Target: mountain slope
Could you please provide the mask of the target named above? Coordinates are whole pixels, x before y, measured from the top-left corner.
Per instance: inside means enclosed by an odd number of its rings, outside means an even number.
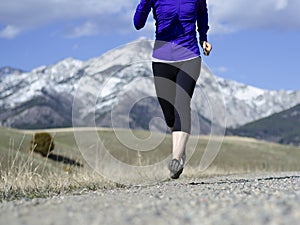
[[[69,58],[49,66],[42,66],[31,71],[18,74],[13,73],[2,77],[0,88],[0,125],[9,127],[22,128],[42,128],[75,126],[98,126],[131,128],[152,129],[162,131],[166,128],[163,122],[153,117],[163,117],[155,96],[151,64],[152,42],[145,39],[140,39],[131,43],[110,51],[99,57],[91,59],[85,62]],[[292,107],[300,102],[300,91],[272,91],[264,90],[214,76],[203,63],[201,75],[198,80],[192,102],[193,122],[193,130],[197,133],[210,133],[214,123],[214,129],[219,130],[227,124],[228,127],[236,127]]]
[[[5,67],[0,68],[0,78],[3,76],[7,75],[16,74],[20,74],[25,72],[25,71],[18,69],[17,69],[10,67],[7,66]]]
[[[232,130],[228,130],[228,134],[234,135],[241,136],[253,137],[257,139],[264,139],[262,140],[272,141],[284,144],[289,144],[296,145],[300,146],[300,104],[292,108],[265,118],[261,119]]]

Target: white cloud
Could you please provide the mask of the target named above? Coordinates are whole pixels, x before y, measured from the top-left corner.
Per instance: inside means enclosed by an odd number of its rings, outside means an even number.
[[[92,29],[98,26],[99,30],[102,26],[106,27],[113,22],[117,27],[111,27],[110,30],[117,30],[122,28],[120,25],[119,28],[117,21],[123,22],[123,13],[130,11],[132,12],[135,7],[132,0],[112,0],[108,1],[104,0],[58,0],[49,0],[45,1],[37,0],[0,0],[0,24],[5,26],[9,24],[16,27],[20,27],[24,30],[29,29],[36,28],[59,22],[63,24],[68,24],[70,21],[74,23],[74,21],[84,21],[83,24],[76,28],[68,29],[73,32],[68,35],[73,37],[96,34]],[[100,16],[103,20],[99,20]]]
[[[89,36],[97,34],[99,32],[99,28],[96,23],[89,21],[88,21],[83,24],[76,27],[72,27],[72,28],[66,31],[66,35],[64,36],[71,38],[75,38],[85,36]]]
[[[45,1],[39,0],[0,0],[0,26],[4,27],[0,34],[0,38],[12,38],[27,30],[46,26],[50,24],[59,23],[65,30],[65,36],[70,37],[77,37],[93,35],[105,32],[117,32],[122,33],[127,32],[132,29],[132,19],[134,11],[139,0],[49,0]],[[258,1],[246,0],[207,0],[209,6],[209,10],[211,33],[219,33],[234,32],[243,29],[259,28],[266,29],[281,29],[300,30],[300,0],[262,0]],[[153,21],[149,20],[145,30],[153,31]]]
[[[228,68],[224,66],[220,66],[222,67],[219,67],[215,69],[214,70],[218,73],[224,73],[228,72]]]
[[[0,31],[0,38],[2,38],[11,39],[15,37],[21,32],[19,28],[16,27],[11,25],[7,25],[6,27],[1,30]]]
[[[275,10],[284,10],[288,5],[288,0],[277,0],[275,3]]]
[[[220,33],[233,32],[245,29],[254,29],[289,30],[300,30],[300,15],[299,11],[300,7],[300,0],[262,0],[258,1],[244,0],[208,0],[211,32],[214,33]]]
[[[78,25],[74,26],[70,26],[66,28],[64,33],[65,37],[72,38],[74,38],[86,36],[90,36],[100,34],[106,34],[114,32],[116,32],[119,34],[128,34],[128,32],[132,32],[134,30],[133,27],[132,17],[134,12],[130,11],[132,12],[124,12],[120,14],[116,15],[113,15],[109,16],[110,20],[111,21],[107,21],[108,16],[104,15],[99,15],[98,17],[94,18],[93,18]]]

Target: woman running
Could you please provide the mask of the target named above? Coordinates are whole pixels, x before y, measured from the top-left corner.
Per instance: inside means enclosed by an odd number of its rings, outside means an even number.
[[[134,15],[134,22],[135,28],[139,30],[145,26],[149,14],[152,8],[156,29],[156,36],[152,55],[153,59],[152,66],[157,97],[163,112],[166,123],[172,133],[172,159],[168,165],[171,178],[177,179],[183,171],[186,155],[185,150],[191,129],[191,111],[190,104],[196,83],[200,73],[201,65],[201,59],[197,36],[198,30],[200,46],[203,48],[204,55],[208,56],[212,48],[210,43],[207,42],[208,20],[208,16],[206,0],[140,0]]]

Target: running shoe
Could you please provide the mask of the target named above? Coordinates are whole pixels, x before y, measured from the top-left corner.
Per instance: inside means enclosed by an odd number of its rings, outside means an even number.
[[[180,161],[176,159],[172,159],[169,163],[168,166],[169,171],[170,169],[170,177],[173,179],[178,179],[181,174],[183,171],[184,164],[182,158]]]

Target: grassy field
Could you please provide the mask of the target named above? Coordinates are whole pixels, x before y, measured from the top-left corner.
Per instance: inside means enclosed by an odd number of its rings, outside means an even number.
[[[30,152],[30,142],[35,131],[27,131],[11,129],[0,127],[0,201],[25,197],[29,198],[42,197],[71,192],[78,192],[103,188],[111,188],[123,186],[121,184],[99,175],[86,161],[78,147],[75,140],[73,129],[59,129],[47,130],[54,138],[55,148],[53,152],[52,157],[46,158],[36,153]],[[207,145],[209,137],[205,136],[196,137],[194,136],[190,138],[187,149],[190,154],[188,156],[189,160],[184,172],[183,177],[191,178],[195,177],[231,174],[276,171],[300,171],[300,148],[259,141],[247,138],[229,137],[225,137],[220,151],[215,159],[209,168],[203,172],[199,172],[199,166],[200,160]],[[141,167],[158,163],[163,160],[167,160],[171,152],[171,135],[166,135],[160,145],[150,151],[139,151],[133,150],[123,145],[115,135],[114,131],[109,129],[98,129],[97,133],[101,139],[109,153],[120,162],[134,166]],[[148,131],[132,131],[136,137],[144,139],[150,136]],[[89,137],[90,129],[86,128],[76,129]],[[120,131],[123,137],[129,136],[131,131],[125,130]],[[135,145],[137,149],[144,147],[142,142]],[[85,138],[87,143],[94,142],[88,138]],[[106,167],[110,167],[110,162],[106,160]],[[109,170],[116,166],[112,163]],[[158,138],[163,134],[155,134]],[[122,176],[122,168],[118,172]],[[147,179],[146,175],[141,177]],[[155,171],[157,174],[161,171]]]

